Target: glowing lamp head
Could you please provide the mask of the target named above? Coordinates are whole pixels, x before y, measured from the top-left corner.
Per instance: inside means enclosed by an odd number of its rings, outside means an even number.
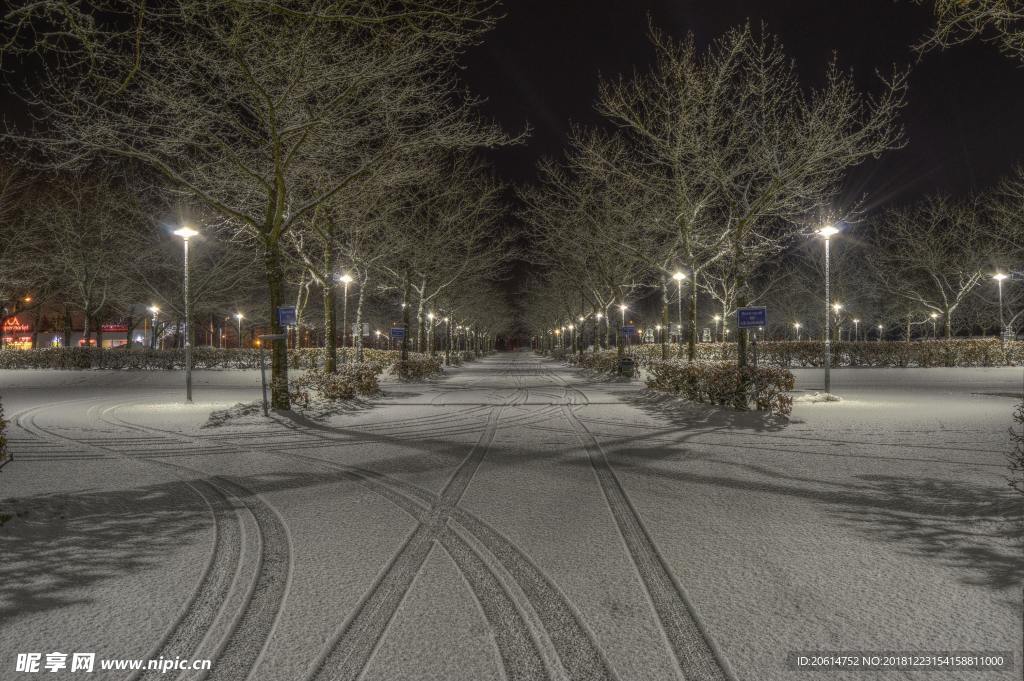
[[[840,303],[834,303],[832,307],[837,314],[843,307]]]
[[[934,320],[935,319],[939,316],[938,313],[934,312],[933,312],[929,314],[930,318]]]
[[[582,323],[586,320],[585,319],[583,316],[581,316],[577,318],[580,323]]]
[[[434,313],[432,312],[428,312],[427,316],[429,320],[433,320],[435,317]]]
[[[620,311],[625,311],[629,308],[624,304],[620,304],[619,307]]]
[[[832,225],[827,225],[817,230],[818,234],[827,240],[839,233],[839,229]]]
[[[349,274],[345,273],[338,277],[338,281],[346,285],[352,282],[353,278]]]
[[[601,313],[597,313],[596,318],[599,320],[603,318],[603,314]]]
[[[859,324],[860,319],[854,319],[852,320],[854,324]]]
[[[172,232],[173,234],[187,240],[199,234],[199,232],[195,230],[188,226],[184,226]]]
[[[717,322],[721,320],[721,316],[717,314],[713,316],[713,320],[716,322]]]
[[[801,328],[801,324],[802,323],[796,322],[793,324],[794,328],[798,329]]]
[[[153,305],[148,308],[148,309],[151,313],[155,315],[159,313],[160,309],[157,305]]]
[[[678,271],[673,274],[673,279],[677,281],[678,282],[680,282],[684,280],[686,275],[682,272]]]
[[[1004,273],[1000,272],[993,275],[992,278],[998,282],[1001,282],[1007,279],[1008,277],[1009,276]]]
[[[244,317],[245,316],[241,313],[239,312],[234,315],[237,320],[241,321]]]

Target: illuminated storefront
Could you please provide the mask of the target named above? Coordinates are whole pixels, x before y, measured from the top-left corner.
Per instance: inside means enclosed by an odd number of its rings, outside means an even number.
[[[8,318],[4,321],[2,327],[3,347],[9,349],[30,349],[32,345],[31,325],[21,322],[16,316]]]

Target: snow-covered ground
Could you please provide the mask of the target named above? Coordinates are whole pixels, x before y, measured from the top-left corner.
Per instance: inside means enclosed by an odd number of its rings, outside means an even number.
[[[250,371],[195,372],[195,404],[184,406],[180,372],[0,372],[14,461],[0,472],[0,512],[18,514],[0,528],[0,679],[33,678],[14,671],[17,653],[93,652],[97,658],[213,658],[207,678],[263,681],[445,679],[691,679],[1021,679],[1024,500],[1005,487],[1007,430],[1021,379],[1020,369],[836,370],[831,385],[842,402],[798,403],[790,420],[686,404],[645,392],[639,382],[596,382],[560,365],[522,353],[493,356],[424,385],[387,384],[385,395],[326,419],[242,414],[210,428],[210,412],[258,399],[259,375]],[[785,667],[789,651],[942,651],[1013,651],[1014,671],[798,672]],[[809,394],[822,390],[820,371],[798,370],[798,389]],[[100,672],[94,679],[177,678],[177,673]],[[45,678],[80,678],[66,671]]]

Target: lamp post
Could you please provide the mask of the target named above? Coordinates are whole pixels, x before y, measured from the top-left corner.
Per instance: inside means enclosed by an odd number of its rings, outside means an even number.
[[[347,333],[348,335],[347,318],[348,286],[354,280],[349,274],[345,273],[338,278],[339,281],[343,283],[343,333],[342,346],[347,348]],[[347,363],[347,352],[346,354],[345,360]]]
[[[936,321],[939,315],[938,313],[932,312],[929,316],[931,320],[933,327],[933,339],[937,339],[937,330]]]
[[[884,325],[880,324],[878,326],[877,324],[878,333],[878,337],[877,342],[881,342],[884,330]]]
[[[242,350],[243,344],[242,334],[242,330],[241,326],[244,315],[239,312],[234,315],[236,317],[238,324],[238,348]]]
[[[1003,272],[998,272],[991,277],[997,282],[998,290],[999,309],[1000,329],[1001,339],[1005,342],[1007,335],[1004,318],[1003,296],[1002,289],[1003,281],[1009,277]]]
[[[191,326],[189,317],[191,311],[189,285],[189,247],[190,239],[199,233],[187,225],[174,231],[175,235],[183,238],[184,248],[184,336],[186,383],[186,402],[192,403],[191,352],[191,342],[190,338]]]
[[[156,338],[159,308],[155,305],[153,305],[148,308],[152,315],[151,349],[156,349],[156,344],[157,338]]]
[[[797,322],[794,322],[793,326],[794,328],[796,337],[796,341],[800,341],[800,335],[801,323]]]
[[[856,318],[851,321],[854,323],[855,328],[854,341],[859,341],[859,324],[860,320]]]
[[[720,331],[720,322],[722,318],[721,315],[716,314],[713,318],[715,325],[715,336],[720,339],[720,342],[724,342],[724,335]]]
[[[625,325],[625,314],[628,308],[624,303],[619,306],[621,314],[621,322],[620,326],[619,335],[623,335],[623,328]],[[620,346],[624,344],[624,339],[620,338],[619,340]]]
[[[581,315],[577,318],[579,323],[578,326],[579,330],[578,345],[577,352],[582,354],[583,350],[583,346],[585,342],[585,335],[584,331],[585,327],[585,317]]]
[[[679,332],[677,336],[677,342],[680,346],[680,350],[681,352],[683,327],[682,322],[682,285],[686,275],[680,271],[676,271],[673,275],[673,279],[677,282],[678,288],[677,313],[678,317],[678,324]]]
[[[601,345],[601,334],[600,323],[603,317],[602,313],[598,312],[596,315],[595,330],[595,347],[599,349],[604,349]]]
[[[825,323],[824,353],[825,383],[824,387],[825,393],[830,393],[830,375],[831,353],[830,343],[831,339],[830,321],[830,238],[840,232],[836,227],[830,225],[820,228],[817,233],[824,239],[825,249]]]
[[[429,331],[427,339],[427,353],[432,356],[433,354],[433,346],[434,324],[435,315],[432,311],[427,313],[428,323],[428,329]]]

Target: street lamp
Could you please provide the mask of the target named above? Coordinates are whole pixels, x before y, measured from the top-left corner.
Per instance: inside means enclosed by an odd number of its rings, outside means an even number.
[[[450,353],[452,344],[451,339],[451,326],[450,317],[447,316],[442,319],[446,326],[445,355],[445,364],[446,366],[450,364]]]
[[[596,313],[595,332],[595,347],[600,348],[602,347],[600,337],[601,337],[600,328],[600,323],[604,316],[601,312]]]
[[[859,319],[856,318],[851,321],[854,323],[855,327],[854,341],[859,341]]]
[[[344,285],[343,300],[343,341],[342,346],[347,348],[347,332],[348,334],[347,319],[348,287],[353,280],[353,278],[348,274],[346,273],[337,278]]]
[[[880,324],[878,326],[877,324],[878,334],[878,342],[881,342],[883,333],[884,331],[884,325]]]
[[[798,322],[794,322],[793,326],[795,330],[796,338],[797,341],[801,340],[800,339],[800,329],[802,325]]]
[[[713,318],[715,325],[715,335],[718,336],[724,343],[724,334],[721,334],[719,328],[719,323],[721,319],[721,315],[716,314]]]
[[[243,346],[242,339],[242,331],[241,326],[244,315],[239,312],[234,315],[238,322],[238,346],[240,350]]]
[[[830,224],[821,228],[816,232],[824,239],[825,249],[825,325],[824,354],[825,382],[824,389],[826,394],[830,393],[831,336],[829,307],[830,303],[830,238],[839,233],[838,229]]]
[[[682,285],[686,275],[680,271],[676,271],[673,275],[673,279],[677,282],[678,288],[678,297],[677,306],[679,330],[679,333],[677,337],[677,343],[682,344],[682,331],[683,327],[682,322]]]
[[[933,327],[933,339],[937,339],[937,332],[936,321],[939,315],[938,313],[932,312],[929,316],[931,320]]]
[[[191,311],[189,288],[189,244],[192,237],[196,236],[200,233],[186,225],[172,232],[183,239],[184,247],[184,294],[185,302],[184,325],[184,335],[186,382],[186,402],[192,403],[191,351],[190,335],[191,327],[189,316]]]
[[[1008,278],[1007,274],[1000,272],[998,272],[991,277],[997,281],[998,291],[1000,327],[1001,337],[1004,341],[1007,335],[1005,326],[1003,301],[1002,286],[1004,280]]]
[[[621,323],[619,333],[620,336],[623,335],[623,328],[625,325],[625,314],[628,308],[624,303],[619,305],[619,307],[621,314]],[[620,338],[618,342],[622,343],[624,339]]]

